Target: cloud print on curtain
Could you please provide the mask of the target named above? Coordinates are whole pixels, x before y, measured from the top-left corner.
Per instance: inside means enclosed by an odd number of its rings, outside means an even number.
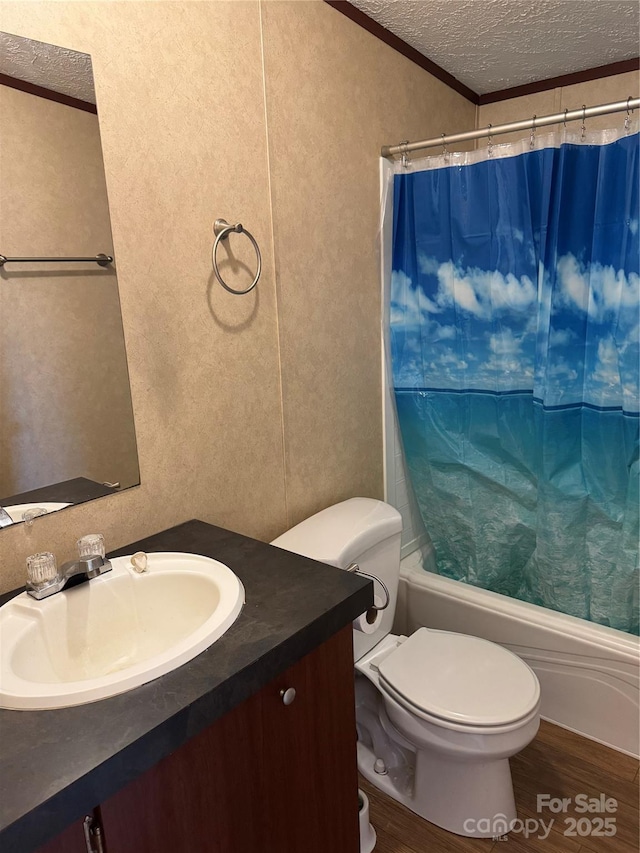
[[[603,145],[570,137],[541,140],[531,152],[523,146],[501,146],[491,159],[477,153],[422,161],[427,169],[397,173],[394,183],[394,224],[390,322],[393,372],[398,414],[409,471],[424,520],[436,547],[438,571],[451,577],[623,630],[638,633],[638,454],[640,331],[639,161],[637,134],[619,137],[606,131]]]

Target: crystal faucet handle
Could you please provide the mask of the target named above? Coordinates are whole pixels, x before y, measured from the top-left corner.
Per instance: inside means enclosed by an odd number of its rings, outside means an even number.
[[[96,556],[105,557],[105,549],[104,536],[101,534],[87,534],[79,539],[77,542],[78,554],[81,559],[92,556]]]
[[[48,513],[46,509],[41,507],[34,507],[28,510],[27,510],[22,513],[22,519],[26,522],[27,526],[32,526],[35,518],[42,516]]]
[[[34,587],[42,586],[55,581],[58,575],[56,559],[54,554],[50,552],[42,552],[27,557],[27,578],[30,585]]]

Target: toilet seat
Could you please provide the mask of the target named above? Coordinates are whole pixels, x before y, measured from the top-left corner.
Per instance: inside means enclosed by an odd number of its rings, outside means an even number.
[[[488,727],[510,727],[538,711],[540,688],[536,676],[524,661],[503,647],[483,639],[461,634],[421,628],[403,642],[378,664],[379,686],[390,696],[407,710],[422,718],[447,728],[486,731]]]

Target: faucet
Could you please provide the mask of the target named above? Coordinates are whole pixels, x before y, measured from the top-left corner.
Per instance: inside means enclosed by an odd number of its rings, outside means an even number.
[[[73,578],[86,579],[92,579],[112,570],[112,563],[100,553],[82,555],[78,559],[65,562],[58,571],[56,564],[55,556],[47,551],[33,556],[27,559],[27,591],[29,595],[38,600],[46,598],[63,590]]]

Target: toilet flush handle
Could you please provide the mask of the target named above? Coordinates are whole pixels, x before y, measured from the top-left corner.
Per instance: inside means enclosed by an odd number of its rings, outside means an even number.
[[[377,611],[384,610],[390,605],[390,594],[387,587],[383,581],[378,577],[369,573],[362,571],[357,563],[353,562],[346,567],[345,571],[352,573],[357,573],[374,581],[377,581],[383,589],[385,594],[385,600],[383,604],[379,605],[373,604],[370,609]]]

